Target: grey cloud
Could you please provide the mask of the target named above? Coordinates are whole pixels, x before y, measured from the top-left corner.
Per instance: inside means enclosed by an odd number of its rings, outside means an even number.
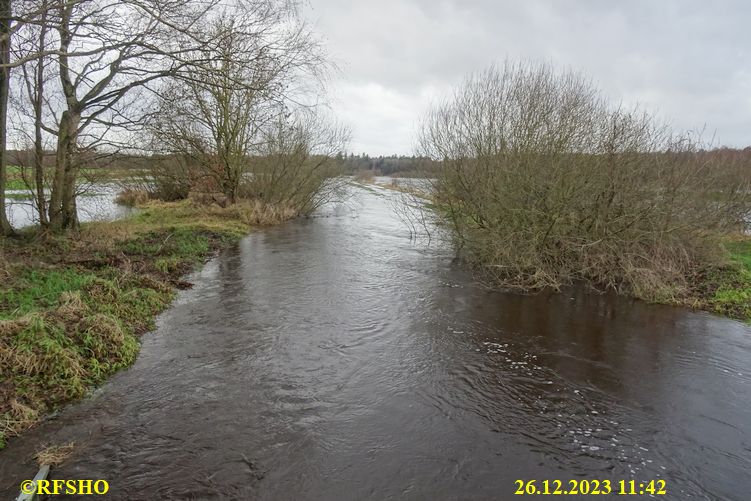
[[[326,39],[330,51],[342,68],[342,77],[333,83],[335,98],[334,109],[353,125],[353,150],[375,153],[410,153],[415,124],[430,101],[460,81],[464,75],[505,58],[543,60],[560,67],[578,69],[592,78],[612,100],[654,108],[677,129],[706,128],[722,145],[745,146],[751,142],[751,4],[741,1],[663,0],[659,1],[547,0],[508,1],[488,0],[387,0],[375,1],[311,0],[308,15]]]

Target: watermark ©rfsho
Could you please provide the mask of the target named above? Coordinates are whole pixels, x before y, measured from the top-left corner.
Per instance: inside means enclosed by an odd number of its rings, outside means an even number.
[[[62,494],[69,495],[105,495],[109,490],[109,485],[107,481],[103,480],[82,479],[74,480],[64,480],[56,479],[54,480],[24,480],[21,484],[20,489],[23,494],[52,495],[58,495]]]

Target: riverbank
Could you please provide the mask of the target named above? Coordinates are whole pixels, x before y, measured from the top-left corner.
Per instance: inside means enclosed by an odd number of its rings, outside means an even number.
[[[751,324],[751,237],[744,235],[730,236],[717,244],[723,247],[726,257],[725,261],[713,267],[697,271],[688,287],[680,290],[668,289],[649,297],[644,297],[634,294],[636,298],[652,303],[675,305],[710,312]],[[435,210],[432,199],[428,193],[413,187],[400,185],[398,181],[384,182],[377,182],[374,178],[358,180],[358,184],[367,189],[370,185],[394,191],[426,201],[425,208],[429,210]]]
[[[238,241],[255,227],[278,223],[289,217],[288,213],[256,204],[239,204],[230,208],[208,207],[185,201],[174,203],[154,202],[141,206],[137,214],[125,220],[84,224],[76,234],[65,236],[43,234],[33,228],[23,231],[18,239],[0,240],[0,279],[2,283],[0,302],[0,448],[4,447],[6,440],[33,425],[44,416],[66,403],[80,398],[115,372],[132,364],[139,351],[138,337],[153,328],[156,315],[168,307],[178,289],[191,286],[181,278],[219,250]]]

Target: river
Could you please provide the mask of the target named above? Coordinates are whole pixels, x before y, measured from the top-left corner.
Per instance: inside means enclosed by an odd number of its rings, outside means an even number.
[[[77,442],[75,454],[51,476],[60,479],[85,478],[109,480],[111,499],[342,499],[513,499],[517,480],[539,479],[665,480],[668,493],[660,498],[751,500],[751,329],[744,324],[707,314],[581,291],[523,296],[486,290],[452,259],[452,252],[437,242],[414,241],[391,208],[391,191],[358,189],[352,200],[314,217],[251,234],[237,247],[224,252],[191,277],[196,286],[181,293],[174,306],[159,317],[157,329],[144,337],[142,351],[133,368],[119,373],[93,395],[16,439],[0,455],[0,494],[5,500],[16,494],[20,481],[37,472],[28,455],[43,443]]]

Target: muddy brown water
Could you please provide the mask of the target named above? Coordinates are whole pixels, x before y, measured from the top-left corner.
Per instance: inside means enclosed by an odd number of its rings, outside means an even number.
[[[159,317],[157,330],[145,336],[138,361],[80,404],[74,405],[14,441],[0,455],[0,497],[11,499],[21,481],[37,472],[28,456],[43,443],[76,441],[76,453],[51,477],[107,479],[112,499],[431,499],[513,499],[516,479],[666,480],[668,494],[661,499],[751,499],[751,329],[744,324],[701,313],[579,292],[526,297],[484,290],[453,262],[451,253],[437,243],[414,242],[390,208],[389,192],[360,190],[350,202],[316,217],[253,234],[194,274],[195,288],[181,293],[176,305]]]

